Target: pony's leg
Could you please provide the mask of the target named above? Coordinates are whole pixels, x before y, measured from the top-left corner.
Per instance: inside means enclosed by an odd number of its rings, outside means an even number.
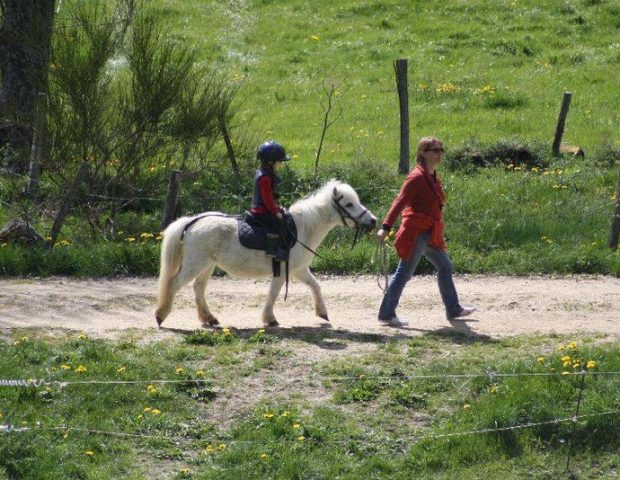
[[[317,316],[327,321],[329,321],[327,309],[322,296],[320,286],[317,280],[308,268],[307,268],[294,273],[295,277],[308,286],[312,292],[315,304],[315,312]]]
[[[218,320],[210,312],[205,299],[205,289],[214,269],[214,266],[209,266],[194,279],[193,287],[198,314],[200,320],[203,326],[211,325],[211,326],[219,324]]]
[[[262,320],[265,325],[272,326],[277,326],[278,324],[273,312],[273,307],[276,299],[284,283],[285,279],[282,275],[278,277],[273,277],[270,288],[265,304],[262,315]]]
[[[197,271],[196,265],[183,265],[178,273],[169,281],[170,285],[167,291],[168,295],[164,303],[158,306],[155,312],[156,319],[159,327],[161,327],[161,325],[170,312],[173,300],[179,290],[199,274],[199,270]]]

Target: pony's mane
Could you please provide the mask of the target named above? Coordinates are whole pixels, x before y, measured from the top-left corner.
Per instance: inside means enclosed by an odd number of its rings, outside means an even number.
[[[331,179],[324,184],[323,186],[294,203],[290,208],[291,212],[300,212],[304,210],[308,210],[311,205],[327,202],[331,199],[333,188],[343,184],[341,182],[335,179]]]

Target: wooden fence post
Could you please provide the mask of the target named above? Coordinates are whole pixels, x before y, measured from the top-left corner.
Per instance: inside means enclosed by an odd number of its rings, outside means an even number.
[[[618,246],[620,234],[620,175],[619,173],[618,185],[616,195],[616,202],[614,214],[613,214],[611,223],[610,234],[608,245],[610,249],[616,249]]]
[[[571,92],[565,92],[563,98],[562,104],[556,128],[554,141],[552,148],[552,155],[556,157],[560,155],[560,147],[563,134],[564,130],[565,122],[568,112],[571,100],[572,94]]]
[[[174,219],[177,207],[177,201],[181,177],[181,172],[177,170],[172,170],[170,173],[168,187],[168,192],[166,198],[162,220],[160,226],[160,230],[163,231]]]
[[[80,186],[88,172],[89,166],[89,162],[83,162],[80,167],[76,175],[72,184],[66,194],[59,211],[56,217],[50,233],[50,237],[49,246],[53,246],[55,243],[62,226]]]
[[[226,146],[227,151],[231,164],[234,173],[238,181],[242,180],[241,179],[241,175],[239,167],[236,158],[231,140],[226,126],[225,118],[222,116],[219,117],[219,125],[222,136]]]
[[[400,151],[398,172],[402,174],[409,172],[410,150],[409,125],[408,96],[407,63],[407,59],[399,59],[394,62],[394,68],[396,77],[396,81],[399,100],[400,116]]]

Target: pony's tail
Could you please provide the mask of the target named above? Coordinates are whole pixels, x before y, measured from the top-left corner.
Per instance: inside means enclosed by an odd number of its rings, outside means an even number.
[[[182,250],[182,243],[181,239],[186,225],[189,219],[186,217],[177,220],[168,226],[163,233],[163,239],[161,247],[160,267],[157,304],[155,316],[159,327],[170,312],[173,298],[172,283],[181,268]]]

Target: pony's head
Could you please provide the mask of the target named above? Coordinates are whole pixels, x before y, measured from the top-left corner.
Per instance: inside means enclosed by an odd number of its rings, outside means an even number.
[[[358,195],[354,189],[349,184],[333,181],[326,185],[332,188],[331,195],[332,205],[338,214],[344,226],[352,227],[356,229],[358,234],[364,231],[368,232],[373,230],[376,225],[377,221],[376,217],[360,202]]]

